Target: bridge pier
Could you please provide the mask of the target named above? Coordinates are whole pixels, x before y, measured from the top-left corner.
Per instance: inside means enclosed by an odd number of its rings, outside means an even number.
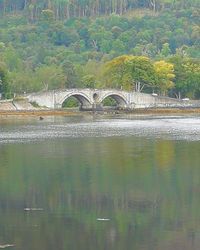
[[[79,107],[79,110],[82,111],[92,111],[93,109],[93,105],[82,105],[82,103]]]
[[[59,103],[55,104],[54,105],[54,109],[61,109],[62,108],[62,104],[57,104]]]
[[[102,111],[103,109],[103,105],[100,103],[94,103],[93,106],[93,111]]]
[[[89,105],[80,105],[79,110],[82,111],[103,111],[103,106],[100,102],[100,104],[93,103],[95,104]]]

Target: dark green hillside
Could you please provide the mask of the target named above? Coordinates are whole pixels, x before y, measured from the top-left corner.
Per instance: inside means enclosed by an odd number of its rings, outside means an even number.
[[[107,61],[112,63],[112,59],[122,55],[131,55],[148,57],[155,70],[154,82],[149,86],[145,83],[144,91],[152,91],[152,86],[157,92],[174,96],[187,96],[198,99],[200,91],[199,65],[200,53],[200,28],[199,23],[200,17],[199,0],[193,0],[98,0],[94,1],[90,0],[1,0],[0,5],[0,59],[5,77],[1,79],[1,88],[4,92],[5,97],[17,93],[67,87],[105,87],[109,81],[109,87],[116,87],[113,78],[113,70],[108,80],[107,67]],[[130,73],[130,68],[126,68],[126,76],[132,78],[123,80],[123,88],[133,89],[137,86],[134,72]],[[173,65],[173,70],[163,72],[163,61]],[[171,83],[162,85],[163,79],[168,79]]]

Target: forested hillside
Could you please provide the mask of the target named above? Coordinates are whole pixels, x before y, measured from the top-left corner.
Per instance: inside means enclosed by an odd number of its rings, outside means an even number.
[[[1,12],[4,14],[11,12],[25,11],[27,15],[30,14],[30,19],[35,19],[39,18],[42,10],[47,9],[51,9],[54,13],[55,19],[65,19],[75,17],[80,17],[104,15],[108,15],[113,13],[118,14],[123,14],[131,10],[138,8],[147,8],[153,10],[154,12],[166,9],[186,9],[192,7],[198,7],[199,0],[1,0],[0,3]]]
[[[0,0],[0,89],[3,94],[4,98],[9,98],[15,93],[70,87],[110,87],[149,92],[155,91],[159,94],[181,97],[199,98],[200,94],[200,7],[199,0]]]

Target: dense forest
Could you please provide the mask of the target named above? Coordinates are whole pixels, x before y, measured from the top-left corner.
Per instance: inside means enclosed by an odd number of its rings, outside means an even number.
[[[181,98],[185,97],[194,98],[200,98],[200,5],[199,0],[39,0],[0,0],[0,90],[5,98],[11,98],[15,94],[21,94],[25,92],[62,88],[80,87],[101,88],[105,87],[150,92]]]
[[[113,13],[118,14],[123,14],[133,9],[138,8],[147,8],[153,10],[154,12],[159,11],[165,9],[185,9],[191,7],[198,7],[199,0],[1,0],[0,3],[1,12],[4,14],[11,12],[15,13],[19,11],[25,11],[30,14],[31,20],[39,18],[42,10],[47,9],[51,9],[54,13],[55,19],[65,19],[75,17],[80,17],[104,15],[108,15]]]

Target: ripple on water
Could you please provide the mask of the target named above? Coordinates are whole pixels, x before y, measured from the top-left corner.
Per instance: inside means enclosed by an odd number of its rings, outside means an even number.
[[[18,125],[0,127],[0,143],[26,142],[57,138],[68,138],[91,137],[102,137],[125,136],[142,136],[148,138],[160,138],[178,140],[185,140],[196,141],[200,140],[200,118],[196,117],[194,118],[166,117],[152,117],[147,119],[102,119],[94,121],[80,122],[72,123],[66,122],[56,123],[52,122],[48,123],[37,123],[33,125]]]

